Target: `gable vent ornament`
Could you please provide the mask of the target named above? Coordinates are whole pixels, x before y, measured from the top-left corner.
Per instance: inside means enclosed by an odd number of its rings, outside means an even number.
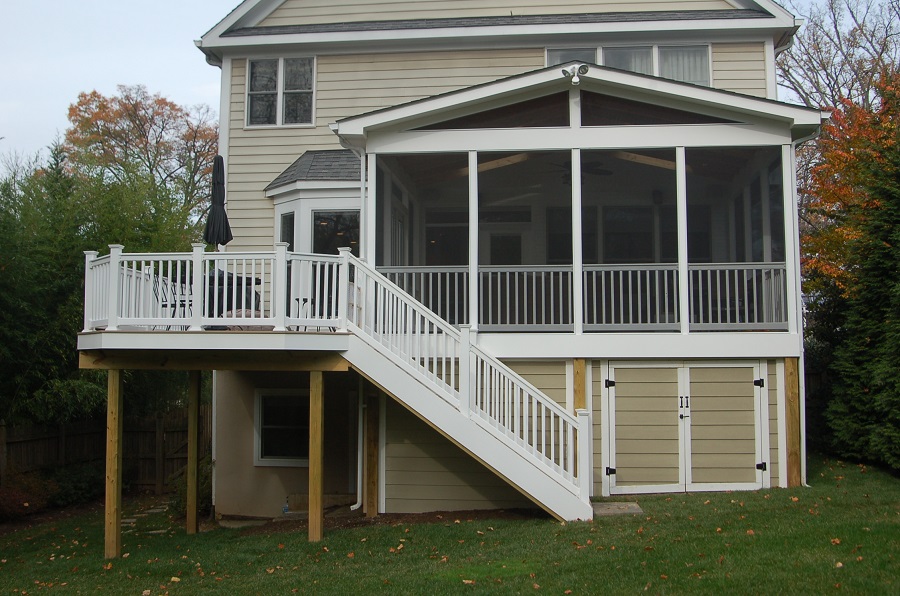
[[[562,75],[566,78],[571,78],[571,82],[573,86],[577,86],[581,83],[579,76],[587,74],[589,70],[589,66],[585,64],[575,64],[562,69]]]

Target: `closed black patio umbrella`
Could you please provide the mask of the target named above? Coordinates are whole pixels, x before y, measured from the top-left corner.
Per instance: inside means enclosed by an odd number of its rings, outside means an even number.
[[[233,237],[225,208],[225,186],[224,163],[223,157],[217,154],[214,160],[211,203],[206,222],[203,238],[208,244],[219,245],[224,245],[231,241]]]

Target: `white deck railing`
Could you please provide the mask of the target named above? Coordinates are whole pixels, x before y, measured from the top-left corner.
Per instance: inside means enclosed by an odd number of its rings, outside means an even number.
[[[190,253],[122,253],[122,246],[112,245],[110,254],[99,258],[96,252],[87,252],[84,330],[130,328],[161,330],[226,330],[232,327],[281,330],[318,331],[342,328],[338,282],[341,269],[339,256],[287,253],[285,245],[269,252],[205,253],[200,244]],[[788,329],[786,269],[783,263],[689,264],[688,283],[690,331],[750,330],[775,331]],[[675,264],[646,265],[585,265],[582,284],[583,326],[584,331],[679,331],[679,274]],[[479,272],[479,326],[482,331],[568,331],[574,328],[572,269],[567,266],[480,267]],[[468,307],[470,289],[467,269],[460,267],[393,267],[379,269],[393,283],[430,310],[440,321],[455,326],[472,323]]]
[[[614,331],[663,330],[679,331],[678,264],[656,264],[652,265],[584,265],[584,330]]]
[[[202,245],[196,245],[192,253],[123,253],[120,245],[112,245],[110,255],[98,258],[95,252],[86,253],[85,313],[84,326],[85,331],[100,329],[113,330],[121,328],[159,330],[227,330],[232,327],[253,328],[258,330],[324,328],[339,326],[337,286],[339,259],[336,255],[287,254],[284,244],[273,252],[253,252],[205,253]]]
[[[786,272],[785,263],[728,263],[717,264],[689,265],[691,330],[788,330]]]

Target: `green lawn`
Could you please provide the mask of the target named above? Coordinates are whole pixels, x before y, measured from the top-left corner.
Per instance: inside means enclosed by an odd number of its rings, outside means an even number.
[[[246,535],[239,530],[218,529],[190,537],[164,513],[143,516],[124,538],[124,558],[108,562],[103,559],[102,512],[92,512],[0,535],[0,594],[32,594],[50,591],[137,594],[219,592],[235,594],[265,594],[319,591],[351,594],[374,591],[437,594],[470,591],[585,593],[788,592],[821,594],[836,591],[873,594],[900,594],[900,479],[863,466],[819,459],[810,463],[810,488],[738,493],[639,496],[644,515],[597,519],[594,523],[562,524],[545,519],[488,521],[445,518],[437,523],[331,530],[320,544],[309,544],[301,531]],[[126,516],[136,510],[126,505]]]

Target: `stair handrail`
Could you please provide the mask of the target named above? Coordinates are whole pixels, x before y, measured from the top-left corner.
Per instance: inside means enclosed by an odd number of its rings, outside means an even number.
[[[450,371],[449,382],[444,370],[438,375],[424,373],[428,368],[418,365],[419,355],[406,355],[406,363],[433,381],[440,380],[439,385],[450,402],[460,408],[462,414],[483,421],[485,426],[504,436],[563,478],[574,492],[581,492],[580,483],[576,481],[580,467],[576,462],[577,443],[585,425],[574,415],[499,360],[472,342],[463,340],[463,334],[366,262],[341,249],[341,256],[345,263],[365,275],[354,274],[357,286],[364,276],[381,285],[403,303],[415,310],[416,315],[426,320],[450,340],[453,348],[450,355],[460,358],[460,365]],[[489,408],[484,400],[477,399],[478,386],[488,384],[484,379],[478,380],[476,370],[485,365],[503,377],[495,383],[512,391],[512,397],[503,397],[506,401],[499,405],[493,399]],[[385,337],[374,329],[367,329],[362,310],[366,304],[357,305],[350,295],[352,291],[349,281],[341,290],[347,302],[347,323],[379,344],[385,345]],[[532,418],[540,407],[540,425],[528,418],[522,410],[523,404],[532,409]],[[518,410],[513,402],[518,390],[518,395],[527,394],[534,399],[521,401]],[[469,370],[470,379],[459,378],[459,372]],[[461,358],[467,358],[470,366],[463,366]],[[342,286],[349,277],[342,275]],[[389,346],[397,355],[396,346]],[[462,353],[467,346],[468,354]]]

